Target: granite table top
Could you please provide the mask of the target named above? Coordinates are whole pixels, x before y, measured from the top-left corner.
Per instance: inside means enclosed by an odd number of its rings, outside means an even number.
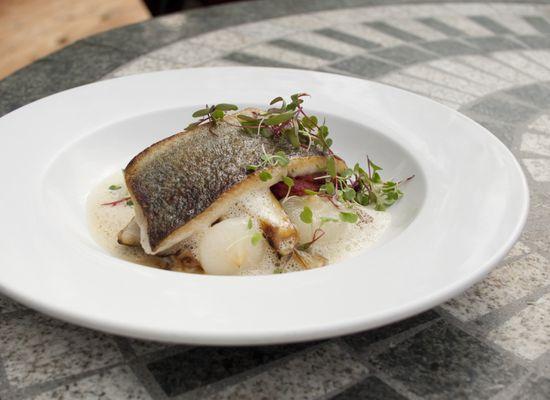
[[[225,347],[190,347],[147,342],[95,332],[48,318],[0,296],[0,399],[262,399],[465,399],[550,399],[550,2],[435,2],[355,0],[262,0],[232,4],[170,15],[90,37],[38,61],[0,81],[0,115],[57,91],[103,79],[150,71],[201,66],[248,65],[303,68],[351,75],[389,84],[428,96],[475,119],[496,135],[519,159],[530,184],[531,209],[526,230],[505,260],[481,282],[453,300],[420,315],[380,329],[326,341],[270,347],[231,348]]]

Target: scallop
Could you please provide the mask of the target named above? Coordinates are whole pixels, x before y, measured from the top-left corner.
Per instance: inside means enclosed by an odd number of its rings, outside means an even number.
[[[309,196],[294,196],[289,198],[282,202],[283,208],[298,231],[299,243],[303,244],[311,241],[316,230],[321,229],[324,233],[322,237],[315,242],[315,246],[332,243],[336,241],[346,233],[348,223],[340,221],[339,216],[340,210],[328,200],[315,195]],[[313,212],[312,223],[309,224],[302,221],[300,215],[306,205]]]
[[[254,268],[259,266],[263,259],[268,246],[267,242],[261,234],[255,222],[251,223],[252,220],[246,217],[238,217],[236,218],[228,218],[206,229],[198,245],[198,256],[202,267],[207,274],[220,275],[234,275],[239,274],[248,269]]]

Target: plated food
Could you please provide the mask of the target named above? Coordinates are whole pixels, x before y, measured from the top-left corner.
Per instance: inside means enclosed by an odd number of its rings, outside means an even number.
[[[192,116],[199,119],[183,131],[151,145],[133,158],[123,170],[107,178],[88,197],[88,211],[91,230],[97,241],[114,255],[137,263],[176,271],[224,275],[244,275],[281,273],[320,267],[340,260],[376,243],[390,223],[390,214],[384,211],[402,197],[401,185],[412,178],[383,181],[380,167],[365,155],[365,163],[350,166],[332,150],[332,138],[325,122],[307,113],[303,106],[306,93],[291,95],[289,102],[280,97],[273,99],[266,110],[247,108],[240,110],[235,105],[223,103],[199,109]]]
[[[275,344],[318,339],[374,328],[420,313],[462,292],[489,272],[516,242],[526,221],[529,199],[525,176],[512,154],[487,130],[456,111],[415,94],[373,82],[321,72],[277,68],[227,67],[182,69],[106,80],[46,97],[0,118],[4,144],[0,149],[2,235],[0,292],[28,306],[60,319],[110,333],[172,343],[219,345]],[[180,273],[140,266],[117,257],[123,249],[159,260],[173,256],[147,255],[140,247],[117,245],[117,235],[135,215],[135,205],[99,205],[127,198],[122,167],[146,147],[179,130],[197,106],[197,99],[232,99],[243,107],[263,104],[276,93],[294,93],[297,86],[310,94],[305,108],[325,117],[335,144],[330,148],[353,168],[356,160],[366,169],[366,154],[384,166],[384,177],[399,180],[415,173],[415,179],[401,186],[406,195],[381,215],[391,215],[391,222],[373,247],[348,257],[348,253],[335,265],[297,273],[245,276]],[[104,214],[105,230],[113,232],[110,241],[102,247],[96,240],[107,235],[91,235],[87,208],[91,203]],[[260,174],[264,167],[246,173],[246,177]],[[25,168],[14,168],[25,154]],[[289,175],[297,188],[299,178]],[[366,207],[374,212],[375,202]],[[238,112],[229,109],[224,116]],[[114,253],[104,250],[115,246]],[[115,171],[118,178],[108,178]],[[219,165],[220,172],[229,166]]]

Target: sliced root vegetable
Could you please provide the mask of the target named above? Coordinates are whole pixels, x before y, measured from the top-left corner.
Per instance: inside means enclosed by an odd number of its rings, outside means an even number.
[[[200,262],[202,267],[207,274],[220,275],[235,275],[240,273],[244,269],[258,267],[261,263],[268,246],[267,242],[261,233],[254,227],[250,227],[249,219],[244,217],[226,219],[212,226],[206,230],[199,244],[198,253]]]

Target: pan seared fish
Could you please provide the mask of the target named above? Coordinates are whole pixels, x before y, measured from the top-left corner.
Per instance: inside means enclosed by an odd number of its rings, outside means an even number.
[[[224,119],[215,126],[207,124],[179,133],[150,146],[131,160],[125,170],[125,181],[135,209],[135,218],[119,235],[119,242],[131,245],[139,243],[146,253],[163,255],[176,253],[187,238],[217,222],[237,202],[253,192],[260,192],[269,212],[260,216],[262,230],[272,246],[282,255],[291,253],[297,241],[296,229],[269,188],[287,175],[292,177],[313,174],[326,170],[326,156],[312,145],[310,149],[294,149],[285,138],[276,139],[244,133],[235,115],[226,115]],[[272,177],[266,181],[261,180],[258,172],[251,173],[247,171],[247,165],[259,165],[263,154],[274,154],[278,151],[285,151],[290,161],[287,166],[273,166],[267,168]],[[344,161],[337,160],[337,170],[345,169]],[[246,109],[238,114],[250,114],[261,110]]]

